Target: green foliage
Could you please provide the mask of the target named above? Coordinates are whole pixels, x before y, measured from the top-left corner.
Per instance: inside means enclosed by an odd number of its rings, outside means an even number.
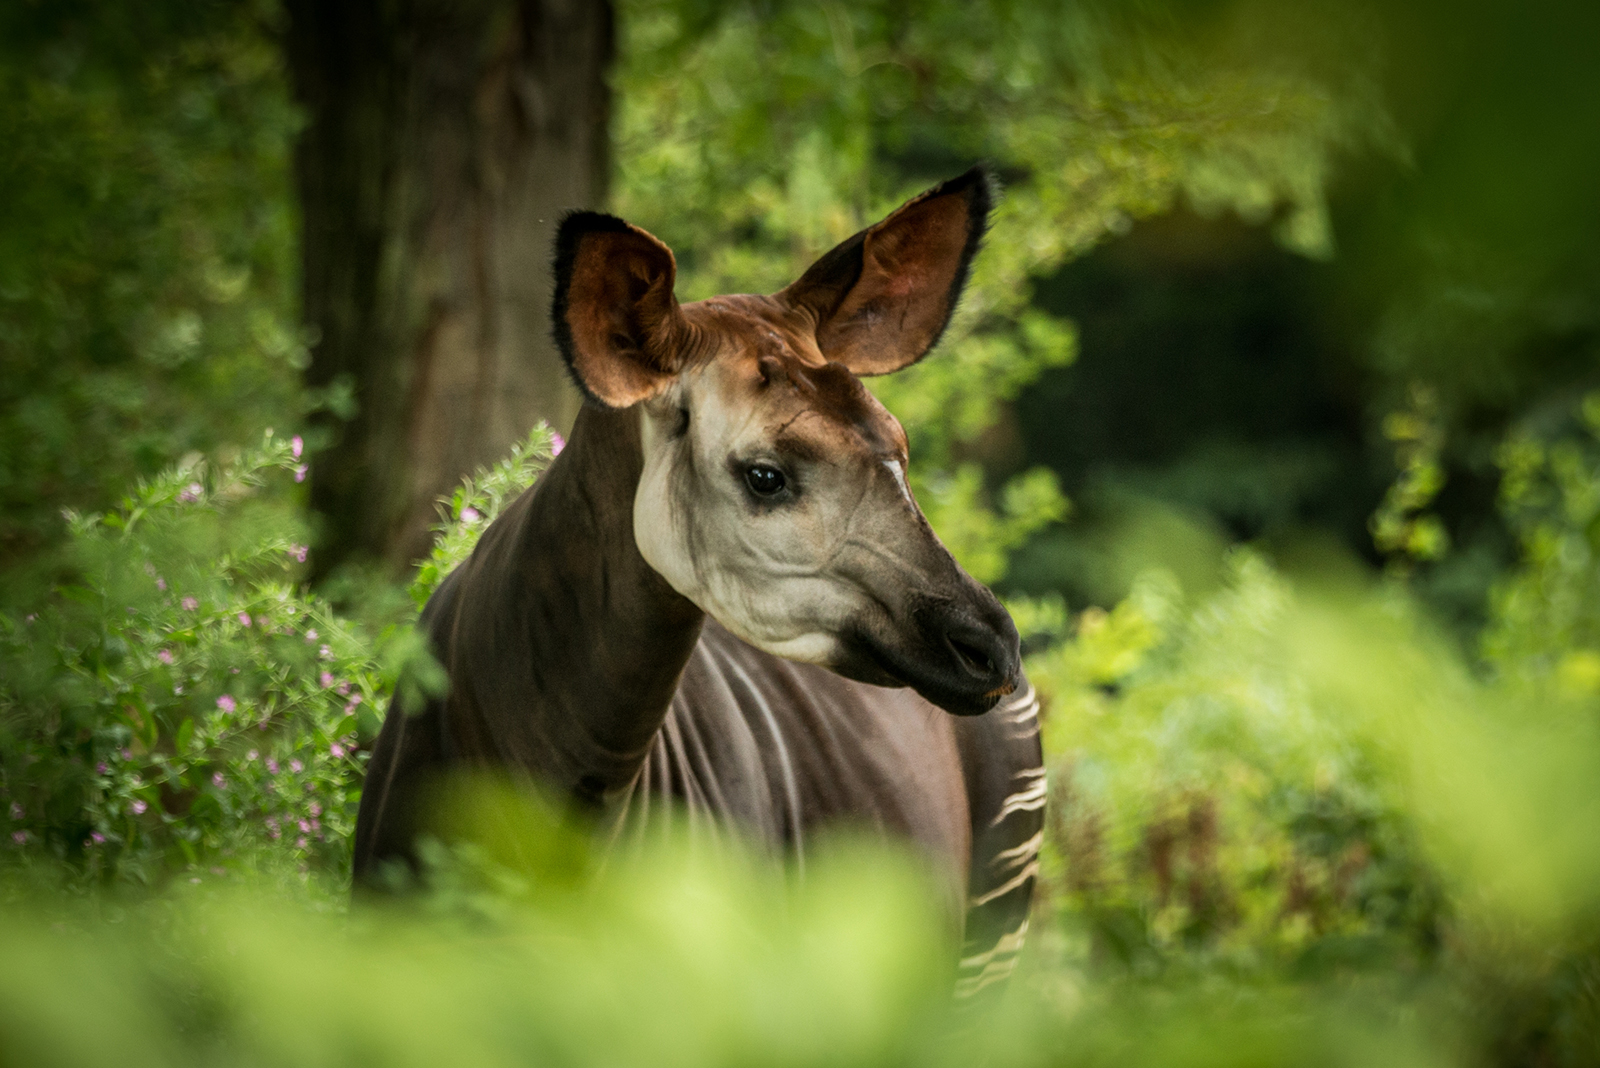
[[[89,881],[159,884],[176,871],[246,867],[264,857],[313,867],[342,879],[359,791],[362,750],[397,667],[383,663],[384,643],[297,585],[307,551],[304,524],[271,490],[303,470],[301,440],[268,436],[262,447],[225,462],[181,464],[140,485],[114,512],[70,516],[63,558],[74,576],[26,616],[0,616],[0,791],[9,803],[4,826],[18,858],[55,858]]]
[[[248,5],[204,5],[184,13],[170,5],[17,3],[0,12],[0,249],[0,506],[0,565],[12,570],[0,603],[14,604],[37,591],[19,584],[18,563],[35,561],[62,537],[61,508],[107,509],[136,477],[153,475],[178,457],[251,437],[275,421],[296,421],[300,399],[297,372],[307,359],[291,305],[295,276],[294,212],[289,200],[289,140],[297,127],[264,11]]]
[[[1415,962],[1436,939],[1439,905],[1371,740],[1311,693],[1287,645],[1286,626],[1301,609],[1291,585],[1259,557],[1243,551],[1230,558],[1226,583],[1213,594],[1189,600],[1167,572],[1148,572],[1115,610],[1080,613],[1072,639],[1030,661],[1030,674],[1050,700],[1048,749],[1052,754],[1052,839],[1056,848],[1055,907],[1073,938],[1058,951],[1086,956],[1102,967],[1154,977],[1177,969],[1271,972],[1322,958],[1338,963]]]

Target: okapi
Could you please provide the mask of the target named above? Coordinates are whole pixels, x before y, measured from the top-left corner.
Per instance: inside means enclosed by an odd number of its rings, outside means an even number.
[[[931,530],[907,485],[905,431],[857,377],[892,372],[921,359],[943,334],[987,225],[992,180],[978,167],[921,195],[825,254],[796,282],[773,296],[727,296],[679,306],[673,253],[649,233],[612,216],[587,211],[566,216],[557,236],[554,332],[586,403],[565,447],[539,480],[486,529],[470,558],[443,581],[421,617],[451,686],[415,715],[392,706],[371,755],[353,853],[356,882],[370,881],[381,861],[406,859],[426,818],[426,785],[448,769],[496,769],[535,780],[597,810],[617,838],[639,834],[666,798],[693,821],[708,816],[802,862],[809,842],[827,825],[863,825],[912,841],[942,864],[967,904],[958,992],[971,993],[1008,975],[1022,942],[1038,864],[1045,791],[1035,695],[1021,673],[1018,632],[996,597],[959,567]]]

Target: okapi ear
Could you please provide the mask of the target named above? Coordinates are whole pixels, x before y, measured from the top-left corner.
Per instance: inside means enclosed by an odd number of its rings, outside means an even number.
[[[675,261],[670,249],[651,234],[620,219],[596,212],[573,212],[563,219],[556,238],[555,287],[552,315],[554,337],[575,382],[589,400],[605,408],[625,408],[660,393],[681,367],[687,325],[674,295]]]
[[[823,356],[863,376],[893,372],[922,358],[939,340],[959,299],[972,258],[981,243],[994,197],[994,181],[988,169],[980,165],[918,196],[875,225],[854,235],[826,254],[777,297],[811,312],[816,321],[816,341]]]

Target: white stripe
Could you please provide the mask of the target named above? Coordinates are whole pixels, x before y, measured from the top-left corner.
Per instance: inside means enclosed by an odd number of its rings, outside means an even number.
[[[991,867],[1010,867],[1026,859],[1030,859],[1037,854],[1042,845],[1043,831],[1040,831],[1023,843],[1015,847],[997,853],[991,861]]]
[[[1045,768],[1040,768],[1018,773],[1017,778],[1032,777],[1037,776],[1036,780],[1023,789],[1007,797],[1002,804],[998,814],[991,823],[991,827],[996,826],[1009,815],[1019,811],[1032,811],[1042,809],[1046,802],[1048,788]]]
[[[1029,925],[1029,920],[1025,917],[1017,930],[1001,936],[993,947],[987,951],[964,958],[960,961],[959,968],[968,969],[980,968],[990,963],[997,955],[1018,953],[1022,948]]]
[[[782,773],[785,796],[789,810],[789,822],[793,837],[793,850],[798,873],[803,877],[805,871],[800,802],[797,780],[785,743],[774,714],[750,676],[736,663],[731,655],[721,657],[727,667],[733,671],[745,685],[761,711],[775,744]]]
[[[1040,869],[1039,862],[1036,858],[1005,883],[971,900],[968,907],[977,907],[985,904],[1016,889],[1029,879],[1037,875]]]

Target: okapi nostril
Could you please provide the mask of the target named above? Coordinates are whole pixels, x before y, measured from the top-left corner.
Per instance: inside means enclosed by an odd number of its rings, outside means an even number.
[[[947,637],[947,641],[951,648],[966,667],[975,673],[985,675],[993,674],[995,670],[994,662],[988,653],[975,645],[954,637]]]

